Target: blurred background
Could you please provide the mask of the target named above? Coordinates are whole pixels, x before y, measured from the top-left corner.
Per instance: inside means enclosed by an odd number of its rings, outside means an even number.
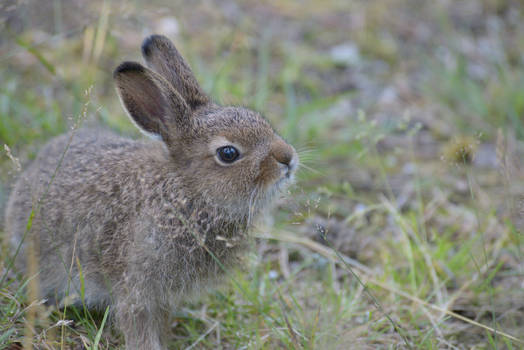
[[[0,4],[0,206],[4,207],[13,180],[47,140],[78,125],[101,125],[131,137],[141,137],[121,109],[112,81],[112,71],[122,60],[140,60],[140,44],[146,35],[160,32],[174,41],[205,89],[218,103],[249,106],[263,113],[300,154],[303,165],[296,184],[277,205],[270,218],[260,221],[255,232],[256,241],[243,269],[234,272],[224,286],[176,309],[170,348],[223,349],[401,349],[519,349],[524,347],[524,214],[524,175],[519,163],[524,151],[524,5],[520,0],[406,0],[244,1],[3,0]],[[18,349],[27,336],[39,347],[52,349],[119,348],[122,338],[101,322],[101,315],[45,309],[27,331],[26,313],[33,301],[26,298],[24,280],[5,269],[0,287],[0,349]]]

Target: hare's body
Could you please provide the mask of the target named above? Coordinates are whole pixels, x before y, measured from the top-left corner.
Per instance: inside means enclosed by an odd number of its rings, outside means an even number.
[[[24,234],[32,207],[39,208],[31,224],[40,231],[36,238],[40,268],[39,280],[42,297],[59,301],[68,295],[80,297],[80,277],[76,259],[79,259],[85,286],[85,301],[90,307],[101,308],[112,304],[123,303],[120,317],[139,317],[135,320],[144,326],[152,323],[162,325],[165,319],[149,319],[168,311],[172,304],[190,293],[193,287],[216,275],[220,270],[212,256],[204,250],[208,248],[225,267],[239,256],[235,253],[245,244],[244,235],[247,222],[243,219],[236,221],[226,212],[220,214],[220,209],[197,202],[200,198],[192,198],[183,193],[179,179],[164,144],[153,141],[134,141],[103,132],[92,130],[80,130],[70,139],[71,134],[58,137],[45,146],[31,166],[21,177],[15,188],[7,209],[7,231],[12,233],[12,246],[16,248]],[[18,254],[17,265],[21,271],[25,270],[25,253]],[[160,309],[155,312],[149,309],[154,305]]]
[[[296,154],[257,113],[241,108],[216,106],[201,91],[185,62],[166,38],[154,36],[144,42],[143,51],[149,65],[168,79],[135,63],[124,63],[114,72],[120,97],[134,122],[145,131],[156,135],[162,141],[135,141],[97,130],[81,130],[58,137],[45,146],[31,166],[24,172],[15,187],[8,203],[6,222],[13,248],[21,244],[22,249],[16,260],[18,268],[25,272],[27,241],[32,242],[40,268],[38,278],[42,296],[59,303],[67,296],[80,296],[81,284],[85,285],[85,301],[89,307],[111,306],[117,323],[125,335],[127,349],[163,349],[170,306],[191,294],[194,288],[220,275],[223,269],[233,264],[246,246],[246,233],[252,218],[269,200],[280,184],[291,176],[296,166]],[[23,242],[32,210],[32,224]]]
[[[99,305],[108,301],[105,297],[101,299],[98,290],[106,290],[122,283],[123,271],[136,270],[139,274],[135,283],[163,284],[162,290],[171,289],[183,293],[205,275],[213,276],[220,270],[212,256],[205,252],[206,247],[225,265],[237,255],[233,253],[245,244],[246,219],[240,215],[231,218],[229,213],[199,201],[198,194],[186,195],[163,143],[156,141],[134,141],[103,132],[92,130],[79,130],[73,137],[68,147],[70,135],[63,135],[50,142],[19,181],[7,211],[8,231],[14,233],[11,244],[16,247],[25,231],[33,203],[40,208],[33,219],[32,225],[45,231],[39,234],[39,258],[42,269],[40,275],[42,294],[47,297],[61,300],[68,287],[69,270],[72,266],[71,294],[80,293],[77,264],[72,254],[80,258],[83,277],[97,288],[94,294],[85,296],[88,304]],[[19,254],[18,265],[23,268],[25,260],[24,254]],[[58,165],[63,153],[63,162]],[[43,198],[39,206],[36,201]],[[57,173],[52,181],[56,169]]]

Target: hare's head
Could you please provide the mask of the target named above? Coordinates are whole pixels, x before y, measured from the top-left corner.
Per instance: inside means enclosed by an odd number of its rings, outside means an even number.
[[[251,110],[239,107],[223,107],[213,103],[200,87],[188,65],[171,42],[164,36],[154,35],[143,41],[142,52],[149,68],[134,62],[123,62],[114,73],[118,93],[125,108],[134,123],[144,132],[162,140],[166,145],[177,173],[180,177],[187,194],[201,198],[211,205],[222,206],[237,214],[246,214],[252,208],[266,202],[273,193],[291,180],[298,164],[298,157],[295,149],[284,141],[261,115]]]

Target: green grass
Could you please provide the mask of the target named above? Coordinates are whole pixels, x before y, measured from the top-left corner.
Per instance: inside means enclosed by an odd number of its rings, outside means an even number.
[[[175,311],[169,348],[218,349],[378,349],[524,349],[523,288],[522,215],[518,210],[524,189],[517,162],[522,154],[524,103],[524,64],[520,56],[524,27],[511,13],[524,13],[519,2],[476,1],[442,4],[401,0],[347,2],[332,0],[321,3],[249,2],[236,7],[235,24],[228,19],[233,8],[202,4],[190,7],[161,1],[125,3],[95,1],[83,11],[100,19],[107,15],[109,20],[86,21],[87,29],[83,32],[66,2],[53,0],[34,18],[22,18],[24,30],[2,31],[0,50],[0,140],[25,167],[47,140],[75,126],[78,115],[89,125],[99,124],[135,138],[139,135],[121,110],[111,82],[111,71],[123,59],[137,59],[140,41],[153,19],[175,15],[182,33],[174,38],[207,92],[220,103],[244,105],[261,111],[299,151],[304,165],[295,184],[272,212],[272,219],[261,220],[253,234],[257,237],[243,267],[230,272],[223,285],[184,303]],[[32,340],[36,345],[49,341],[51,349],[66,349],[81,344],[93,349],[115,349],[122,344],[122,337],[111,329],[108,313],[69,307],[65,310],[42,309]],[[27,277],[6,272],[8,250],[4,248],[0,276],[0,350],[25,342],[24,321],[33,302],[27,298]],[[4,205],[10,185],[18,174],[11,159],[2,155],[0,162],[0,209]],[[334,60],[329,49],[348,40],[359,47],[359,58],[350,64]],[[489,148],[494,168],[467,156],[457,145],[475,143],[470,152]],[[498,33],[487,27],[487,17],[498,20]],[[482,43],[497,43],[498,51],[482,50]],[[432,35],[424,39],[416,37],[426,30]]]
[[[496,71],[485,78],[472,78],[468,73],[468,67],[472,66],[465,57],[459,56],[455,68],[447,69],[436,63],[434,71],[427,83],[428,94],[435,95],[434,97],[449,114],[449,122],[455,122],[462,132],[471,133],[471,124],[478,125],[475,131],[486,133],[492,137],[495,129],[500,128],[513,130],[519,139],[524,138],[524,128],[521,117],[524,113],[524,73],[521,67],[514,68],[506,62],[495,65],[491,68]]]

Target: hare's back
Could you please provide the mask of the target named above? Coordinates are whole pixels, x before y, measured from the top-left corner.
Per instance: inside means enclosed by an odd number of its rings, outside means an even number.
[[[115,173],[120,163],[125,163],[130,154],[142,147],[138,142],[118,136],[106,131],[94,129],[81,129],[73,133],[64,134],[53,139],[44,146],[34,161],[21,176],[21,181],[28,181],[27,185],[31,188],[33,195],[42,196],[45,191],[52,192],[60,190],[67,191],[71,190],[70,186],[75,186],[98,180],[94,176],[104,173]]]
[[[114,192],[129,180],[130,164],[136,165],[137,161],[131,159],[137,154],[143,153],[144,144],[105,131],[89,129],[81,129],[75,132],[58,136],[45,145],[31,164],[20,176],[10,196],[6,213],[6,228],[12,244],[16,245],[24,233],[32,210],[38,209],[33,222],[33,230],[44,232],[40,226],[53,227],[55,232],[67,227],[67,231],[72,228],[66,226],[76,225],[90,215],[99,215],[94,211],[106,212],[111,210],[111,196],[116,196]],[[65,234],[70,232],[56,232]]]

